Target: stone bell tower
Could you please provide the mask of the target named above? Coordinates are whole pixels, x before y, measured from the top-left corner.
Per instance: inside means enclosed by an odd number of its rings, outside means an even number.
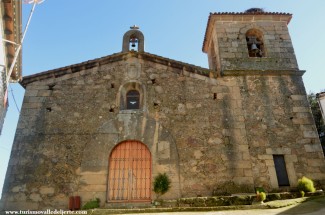
[[[305,71],[299,69],[287,26],[292,18],[292,14],[267,12],[256,7],[243,12],[235,13],[210,13],[203,45],[203,52],[207,53],[210,69],[217,72],[217,78],[220,89],[214,88],[214,99],[223,103],[218,107],[225,118],[224,131],[232,131],[230,134],[224,132],[224,136],[230,139],[229,145],[236,146],[248,144],[241,154],[231,160],[238,159],[233,163],[238,163],[237,169],[243,168],[244,175],[239,171],[240,178],[236,182],[243,184],[252,183],[256,186],[264,187],[270,190],[275,189],[289,189],[296,186],[299,178],[306,176],[321,184],[325,184],[325,166],[324,157],[307,98],[302,76]],[[243,165],[246,161],[248,165]]]
[[[236,13],[211,13],[209,19],[203,46],[203,51],[208,54],[209,65],[210,69],[221,71],[226,73],[232,71],[257,71],[266,70],[275,72],[279,72],[283,71],[288,72],[297,71],[298,67],[287,25],[288,25],[293,15],[286,13],[281,13],[265,12],[261,9],[253,8],[244,12]]]
[[[131,30],[128,31],[124,34],[123,39],[122,52],[135,51],[140,52],[144,52],[144,36],[142,32],[140,31],[138,26],[135,25],[130,27]]]

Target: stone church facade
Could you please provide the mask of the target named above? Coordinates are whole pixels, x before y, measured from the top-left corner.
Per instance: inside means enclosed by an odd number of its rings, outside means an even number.
[[[151,185],[157,173],[166,173],[171,180],[171,190],[161,197],[168,199],[174,199],[182,197],[209,196],[228,186],[236,187],[236,192],[254,192],[254,187],[263,187],[266,191],[295,189],[299,177],[306,176],[324,185],[325,173],[324,156],[310,110],[302,78],[304,71],[299,70],[287,26],[293,15],[285,13],[254,12],[210,14],[202,50],[208,55],[209,69],[204,68],[144,52],[144,35],[134,27],[124,35],[122,52],[97,59],[25,77],[20,83],[26,90],[6,177],[1,203],[4,209],[16,209],[67,208],[69,196],[80,196],[83,202],[96,197],[104,204],[115,203],[150,202],[156,198]]]

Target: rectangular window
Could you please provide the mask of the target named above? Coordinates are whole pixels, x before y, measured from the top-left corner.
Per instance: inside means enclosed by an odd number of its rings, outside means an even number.
[[[273,156],[275,167],[278,183],[279,186],[290,186],[287,172],[286,167],[285,160],[283,155],[273,155]]]

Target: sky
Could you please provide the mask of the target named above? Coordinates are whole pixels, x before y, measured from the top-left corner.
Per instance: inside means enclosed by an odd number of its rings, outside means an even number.
[[[208,68],[207,55],[201,51],[207,22],[210,12],[241,12],[253,7],[263,8],[266,12],[281,12],[292,13],[293,17],[289,25],[289,30],[300,70],[307,70],[303,77],[307,93],[318,92],[325,89],[325,79],[323,73],[323,60],[325,60],[325,29],[322,23],[325,19],[325,0],[153,0],[139,0],[135,1],[127,0],[46,0],[36,7],[23,44],[22,52],[23,56],[22,67],[23,76],[29,75],[70,65],[121,52],[123,35],[133,25],[138,25],[145,36],[145,51],[154,54],[203,67]],[[2,192],[2,187],[5,176],[15,132],[24,95],[24,89],[18,84],[11,84],[12,92],[9,92],[9,107],[0,139],[0,192]],[[24,28],[33,5],[23,4],[23,28]]]

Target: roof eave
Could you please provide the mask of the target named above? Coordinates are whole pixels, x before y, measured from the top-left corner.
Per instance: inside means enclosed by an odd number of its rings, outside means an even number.
[[[214,14],[210,13],[208,20],[206,29],[203,43],[202,50],[205,53],[207,53],[208,49],[207,51],[207,44],[210,39],[210,38],[211,32],[210,34],[211,28],[211,23],[214,22],[210,19],[212,19],[212,15]]]
[[[145,52],[137,52],[131,51],[129,52],[125,52],[117,53],[107,56],[100,58],[95,59],[76,64],[71,65],[64,67],[35,74],[23,77],[20,84],[25,88],[30,84],[37,81],[40,81],[52,78],[57,78],[71,73],[75,73],[83,70],[84,69],[89,69],[99,65],[110,63],[123,60],[128,57],[136,57],[143,60],[147,60],[156,63],[168,66],[179,69],[183,69],[189,72],[209,77],[213,76],[217,76],[214,72],[208,69],[178,61]]]
[[[5,46],[6,64],[6,70],[9,71],[15,55],[15,46],[19,45],[21,40],[22,18],[22,5],[21,1],[17,1],[3,0],[1,6],[3,13],[3,30],[5,31],[4,36],[5,39],[17,44],[17,45],[10,44],[7,42]],[[22,76],[22,56],[21,52],[20,52],[16,61],[15,66],[11,75],[10,81],[15,82],[19,81]]]

